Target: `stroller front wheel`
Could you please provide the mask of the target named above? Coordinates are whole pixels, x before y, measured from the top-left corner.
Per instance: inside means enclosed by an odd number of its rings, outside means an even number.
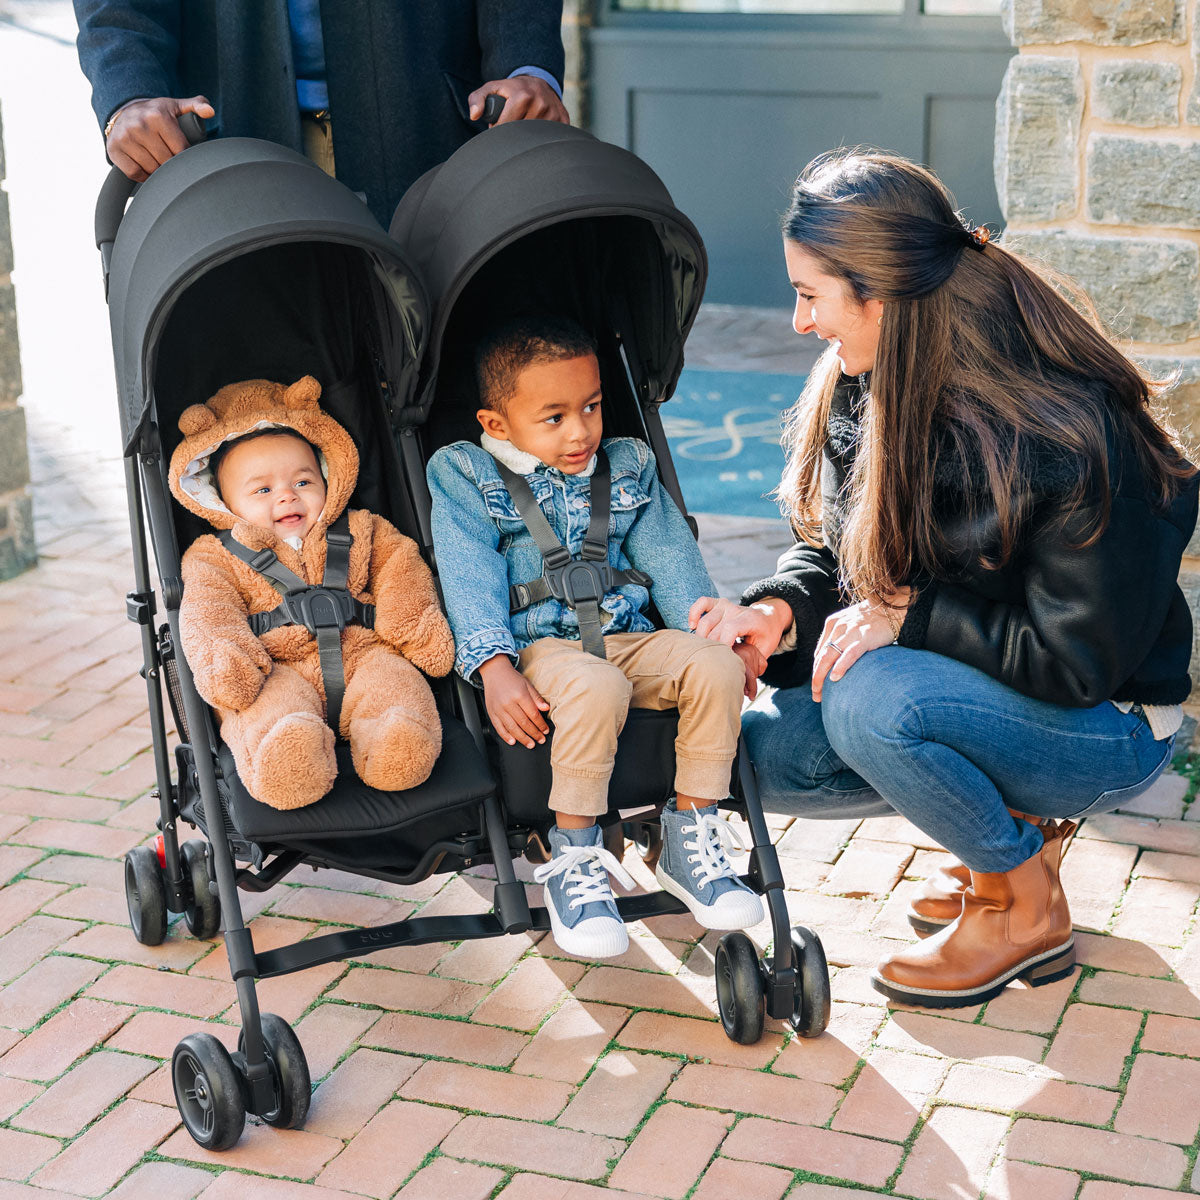
[[[150,846],[143,845],[134,848],[125,855],[124,872],[125,891],[131,928],[136,938],[141,944],[153,946],[161,944],[166,935],[168,922],[166,893],[162,872],[156,851]]]
[[[802,925],[792,927],[791,937],[796,973],[796,988],[793,1012],[789,1022],[799,1036],[809,1038],[819,1036],[826,1028],[830,1019],[831,1003],[830,983],[827,962],[821,941],[814,931]]]
[[[242,1135],[246,1115],[237,1070],[226,1047],[209,1033],[195,1033],[187,1036],[177,1045],[172,1058],[172,1078],[177,1107],[186,1130],[203,1149],[219,1151],[232,1147]]]
[[[184,908],[184,917],[189,930],[196,939],[206,940],[215,936],[220,929],[221,915],[220,902],[210,889],[210,876],[205,842],[190,839],[180,847],[185,882],[190,888],[191,900]]]
[[[742,1044],[753,1044],[762,1037],[765,1017],[765,1001],[763,980],[756,948],[744,932],[736,931],[724,934],[718,941],[714,963],[718,1009],[726,1035],[733,1041]]]
[[[262,1013],[261,1022],[265,1056],[271,1069],[275,1091],[275,1106],[268,1111],[258,1114],[265,1123],[277,1128],[301,1128],[306,1118],[311,1096],[310,1073],[302,1046],[288,1023],[274,1013]],[[244,1033],[239,1036],[239,1053],[244,1053]]]

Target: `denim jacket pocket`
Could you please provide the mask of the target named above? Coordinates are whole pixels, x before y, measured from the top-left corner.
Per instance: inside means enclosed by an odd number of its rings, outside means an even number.
[[[524,532],[526,525],[506,487],[500,482],[482,485],[481,492],[486,510],[497,524],[502,533],[510,536]],[[535,477],[528,480],[535,498],[544,512],[550,495],[550,488],[547,482]]]
[[[1089,805],[1079,812],[1072,815],[1071,819],[1076,820],[1091,815],[1109,812],[1119,808],[1128,801],[1132,800],[1148,789],[1165,769],[1171,761],[1175,739],[1174,734],[1165,741],[1162,757],[1152,769],[1139,781],[1129,786],[1104,791]]]
[[[609,529],[610,536],[623,536],[629,529],[636,517],[639,510],[650,502],[649,494],[636,474],[622,472],[613,477],[611,485],[611,495]]]

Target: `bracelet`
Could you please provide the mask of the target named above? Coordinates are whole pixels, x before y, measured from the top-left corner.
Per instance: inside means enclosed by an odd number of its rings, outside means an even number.
[[[119,116],[128,105],[122,105],[111,115],[103,130],[103,135],[106,141],[110,137],[116,122]]]

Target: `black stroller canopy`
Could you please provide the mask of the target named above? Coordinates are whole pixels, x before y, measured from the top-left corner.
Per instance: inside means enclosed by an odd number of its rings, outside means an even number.
[[[241,260],[271,274],[268,284],[232,267],[223,286],[197,290],[205,303],[188,318],[200,323],[192,338],[219,360],[225,339],[240,338],[250,347],[269,299],[293,296],[298,286],[319,296],[318,273],[332,258],[357,259],[383,299],[377,321],[393,344],[379,346],[395,411],[403,409],[416,385],[427,320],[425,291],[400,252],[357,197],[296,152],[265,141],[230,138],[196,145],[161,166],[136,194],[114,241],[109,280],[109,302],[123,443],[132,454],[148,421],[171,422],[185,404],[201,401],[213,390],[206,381],[194,394],[174,398],[169,413],[155,413],[156,360],[162,336],[180,298],[217,268]],[[299,284],[288,277],[289,265],[312,276]],[[291,250],[275,259],[262,253],[274,247]],[[268,322],[260,336],[270,338]]]
[[[423,421],[432,402],[439,364],[449,352],[444,340],[459,298],[490,263],[497,268],[487,280],[494,317],[530,307],[529,290],[537,291],[541,272],[573,273],[578,304],[622,339],[640,403],[655,403],[670,396],[682,365],[682,347],[702,299],[707,272],[707,257],[698,230],[674,205],[660,178],[638,156],[573,127],[547,121],[527,120],[500,125],[472,139],[443,164],[424,174],[406,193],[394,215],[389,232],[422,273],[432,299],[433,312],[429,343],[412,421]],[[519,240],[539,243],[541,252],[533,277],[508,273],[521,259],[501,253]]]

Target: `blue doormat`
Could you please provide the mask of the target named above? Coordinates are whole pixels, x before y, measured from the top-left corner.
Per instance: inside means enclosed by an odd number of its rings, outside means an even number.
[[[779,519],[778,506],[768,495],[779,483],[784,460],[779,440],[784,412],[795,402],[807,377],[799,375],[684,369],[674,396],[659,410],[688,509],[695,512]]]

